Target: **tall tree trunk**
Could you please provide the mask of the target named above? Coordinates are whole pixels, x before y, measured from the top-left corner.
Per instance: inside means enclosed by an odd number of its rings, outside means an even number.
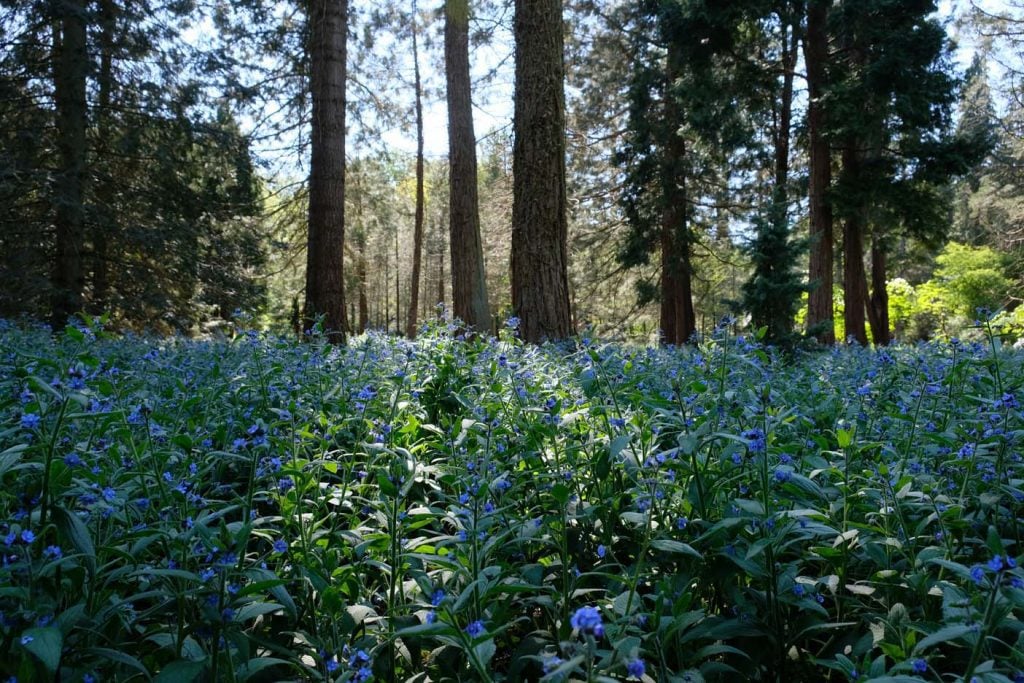
[[[112,146],[112,96],[114,84],[113,69],[113,59],[116,10],[113,0],[100,0],[100,66],[98,76],[98,105],[95,116],[97,133],[96,147],[97,167],[106,169],[97,180],[95,217],[92,226],[92,250],[91,310],[95,315],[102,314],[110,305],[109,238],[115,223],[113,202],[115,194],[114,179],[109,169],[113,164],[110,157]]]
[[[520,319],[520,332],[523,339],[535,343],[568,337],[571,333],[568,280],[564,78],[562,0],[515,0],[514,34],[515,50],[515,85],[513,169],[513,204],[511,269],[513,310]]]
[[[397,225],[394,232],[394,254],[395,276],[395,330],[396,334],[401,334],[402,330],[402,323],[401,288],[401,268],[399,235]]]
[[[876,235],[872,237],[871,256],[871,284],[872,288],[868,310],[873,340],[876,345],[888,345],[892,342],[888,309],[887,276],[887,253],[881,237]]]
[[[807,328],[815,332],[817,339],[824,344],[835,343],[834,323],[833,284],[834,252],[833,215],[828,193],[831,183],[831,149],[825,134],[825,107],[823,102],[828,54],[827,16],[831,0],[808,0],[807,29],[804,48],[809,96],[808,113],[809,157],[810,170],[809,181],[810,242],[809,265],[809,283],[812,288],[809,294]]]
[[[676,345],[685,344],[691,340],[696,330],[696,320],[692,297],[692,274],[688,218],[689,208],[686,180],[686,142],[676,129],[681,117],[673,97],[666,95],[664,107],[664,123],[667,136],[662,179],[663,204],[661,220],[661,309],[660,322],[662,333],[662,343]],[[673,44],[669,46],[668,65],[668,83],[673,83],[678,76],[676,49]]]
[[[862,345],[868,345],[865,323],[865,315],[867,303],[867,285],[864,264],[864,235],[866,227],[866,218],[865,207],[853,206],[844,217],[843,243],[844,289],[844,319],[846,336],[853,339]],[[862,160],[856,141],[848,140],[842,154],[844,183],[856,187],[860,176]]]
[[[422,96],[422,87],[419,61],[417,27],[417,2],[413,0],[412,7],[412,39],[414,74],[416,128],[417,132],[416,185],[413,252],[409,309],[406,334],[410,339],[416,336],[423,243],[425,198],[424,193],[424,144]]]
[[[82,309],[84,285],[83,250],[84,242],[84,192],[87,146],[87,118],[86,83],[89,64],[86,49],[86,3],[81,0],[67,0],[58,5],[60,14],[54,25],[54,94],[56,107],[57,141],[60,167],[55,179],[54,188],[56,250],[52,275],[52,321],[54,328],[62,328],[69,317]]]
[[[358,285],[357,297],[358,301],[357,314],[357,333],[361,334],[365,332],[369,324],[369,312],[368,299],[369,279],[367,271],[367,236],[364,218],[363,201],[364,193],[362,172],[356,171],[351,180],[353,192],[353,202],[355,213],[355,225],[353,237],[356,245],[356,273]]]
[[[445,302],[445,280],[444,257],[444,247],[443,242],[438,250],[438,268],[437,291],[437,305],[443,306]]]
[[[445,0],[445,50],[446,92],[448,111],[450,178],[449,187],[449,225],[452,281],[453,315],[470,327],[479,330],[489,330],[490,320],[480,227],[477,173],[476,142],[473,123],[469,58],[469,0]],[[443,281],[441,285],[443,303]]]
[[[369,319],[368,299],[367,295],[368,285],[366,239],[365,231],[360,227],[356,233],[357,257],[358,301],[358,333],[362,334],[366,331]]]
[[[312,103],[312,115],[305,315],[307,327],[321,315],[329,340],[335,343],[344,343],[347,326],[344,285],[344,239],[345,147],[346,65],[348,0],[310,0],[309,21],[310,86]]]
[[[783,27],[781,64],[783,71],[783,81],[780,96],[778,122],[775,138],[775,160],[773,196],[773,209],[776,213],[775,219],[785,221],[787,212],[789,163],[791,140],[792,112],[795,66],[798,48],[798,23],[783,16]],[[790,27],[788,38],[785,31],[786,26]]]

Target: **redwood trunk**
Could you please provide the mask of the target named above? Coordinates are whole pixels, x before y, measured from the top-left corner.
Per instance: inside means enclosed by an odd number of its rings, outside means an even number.
[[[520,321],[520,333],[523,339],[534,343],[565,338],[571,334],[571,325],[568,282],[566,171],[562,0],[516,0],[514,24],[515,54],[515,89],[513,166],[512,279],[512,306]]]
[[[449,223],[452,279],[453,315],[470,327],[482,331],[490,328],[490,320],[480,227],[477,176],[476,141],[473,124],[469,59],[469,0],[445,0],[445,54],[448,115],[450,179],[449,186]],[[440,289],[443,303],[443,280]]]
[[[86,84],[89,63],[86,48],[86,6],[82,0],[68,0],[60,5],[60,17],[54,27],[54,93],[56,109],[57,144],[60,166],[54,182],[55,226],[56,250],[52,275],[52,324],[57,330],[65,325],[69,317],[82,309],[84,285],[83,250],[84,240],[84,190],[87,147],[86,130],[87,117]]]
[[[868,344],[865,323],[865,315],[867,303],[867,285],[864,264],[864,235],[866,224],[864,207],[854,206],[844,216],[843,250],[844,290],[844,312],[845,332],[848,339],[852,338],[863,346]],[[842,155],[844,180],[856,188],[861,168],[860,152],[855,141],[850,140]]]
[[[345,149],[346,65],[348,0],[311,0],[309,14],[310,85],[312,105],[312,117],[305,316],[307,327],[322,316],[324,330],[332,342],[343,343],[347,326],[344,286],[344,237]]]
[[[872,240],[871,257],[871,280],[872,290],[868,310],[873,340],[876,345],[888,345],[892,342],[888,312],[887,275],[887,256],[884,245],[879,237],[875,236]]]
[[[810,287],[807,322],[808,330],[814,331],[819,342],[830,345],[835,342],[834,324],[833,283],[834,254],[833,249],[833,215],[828,193],[831,183],[831,147],[825,136],[825,113],[823,99],[826,75],[825,68],[828,58],[827,19],[829,0],[810,0],[807,13],[807,30],[804,48],[809,96],[808,113],[809,157],[809,229],[810,245],[808,278]]]
[[[692,298],[692,281],[686,176],[686,142],[676,129],[681,117],[672,97],[669,93],[665,98],[664,114],[667,136],[664,165],[662,169],[663,199],[661,233],[661,308],[660,323],[663,344],[680,345],[691,340],[696,330],[696,321]],[[670,46],[668,56],[670,89],[677,76],[676,63],[678,57]]]
[[[110,307],[109,236],[113,229],[115,222],[113,203],[116,190],[110,171],[113,165],[110,157],[112,149],[111,105],[114,81],[113,68],[114,33],[116,20],[114,3],[110,0],[102,0],[100,4],[100,19],[102,28],[100,36],[100,67],[98,77],[98,105],[96,113],[97,129],[96,154],[100,163],[98,167],[105,170],[97,181],[97,205],[92,226],[92,263],[91,310],[96,315],[101,314]]]

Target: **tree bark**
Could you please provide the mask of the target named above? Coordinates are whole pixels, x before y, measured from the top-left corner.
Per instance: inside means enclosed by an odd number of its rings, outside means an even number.
[[[568,281],[564,79],[562,0],[515,0],[514,34],[515,52],[512,251],[511,256],[512,306],[520,321],[520,335],[527,341],[535,343],[568,337],[571,333]]]
[[[54,24],[54,93],[56,109],[57,143],[60,167],[54,182],[55,226],[56,250],[52,274],[52,323],[55,329],[63,327],[70,316],[82,309],[84,285],[83,255],[85,218],[84,193],[87,147],[87,114],[86,85],[89,63],[86,48],[86,3],[81,0],[68,0],[58,5],[60,13]]]
[[[690,342],[697,328],[692,296],[692,268],[691,264],[686,167],[686,142],[677,129],[682,117],[671,94],[666,94],[664,108],[664,127],[667,137],[662,171],[663,199],[661,222],[661,298],[660,323],[663,344],[680,345]],[[678,76],[676,49],[673,44],[669,46],[668,63],[668,77],[669,89]]]
[[[90,309],[94,315],[102,314],[110,305],[109,238],[115,224],[113,203],[116,190],[110,170],[106,170],[97,178],[96,203],[91,229],[92,237],[91,269],[92,273]],[[98,74],[98,104],[95,117],[97,133],[96,148],[97,166],[102,169],[108,169],[112,166],[110,157],[112,146],[112,113],[111,108],[114,84],[113,67],[114,36],[116,16],[116,10],[113,0],[100,0],[100,66]]]
[[[417,4],[414,0],[412,4],[412,38],[415,98],[415,110],[417,138],[414,237],[409,309],[406,334],[410,339],[416,336],[423,243],[425,199],[424,192],[424,132],[421,76],[419,62],[417,27]]]
[[[809,283],[812,288],[809,294],[807,329],[815,332],[818,342],[832,345],[835,341],[834,325],[833,280],[834,257],[833,246],[833,213],[828,194],[831,183],[831,149],[825,134],[825,108],[823,100],[828,56],[827,14],[831,2],[827,0],[809,0],[807,14],[807,27],[804,48],[809,96],[808,113],[809,157],[810,170],[809,181],[810,242],[809,265]]]
[[[783,71],[783,82],[780,97],[778,122],[775,138],[775,160],[773,208],[777,213],[775,219],[785,221],[787,212],[789,163],[791,140],[793,94],[794,85],[795,67],[798,47],[798,21],[791,21],[789,17],[782,16],[783,28],[781,64]],[[790,35],[785,34],[788,25]]]
[[[888,311],[887,274],[887,254],[881,238],[876,235],[872,237],[871,258],[871,283],[872,289],[868,309],[873,341],[877,345],[888,345],[892,341]]]
[[[864,266],[864,235],[866,227],[866,216],[864,207],[854,206],[845,212],[843,226],[844,314],[845,331],[847,338],[852,338],[865,347],[868,343],[865,325],[865,315],[867,303],[867,284]],[[854,187],[857,186],[862,164],[861,153],[854,140],[849,140],[842,154],[844,182]]]
[[[446,92],[448,111],[450,178],[449,187],[449,225],[452,281],[453,315],[471,328],[482,331],[490,328],[490,317],[480,229],[476,148],[472,111],[468,32],[469,26],[469,0],[445,0],[445,42]],[[440,287],[443,302],[443,280]]]
[[[322,315],[324,330],[332,343],[344,343],[347,326],[344,285],[345,189],[345,147],[346,67],[348,0],[310,0],[309,19],[310,85],[312,104],[311,157],[310,166],[305,318],[308,327]]]

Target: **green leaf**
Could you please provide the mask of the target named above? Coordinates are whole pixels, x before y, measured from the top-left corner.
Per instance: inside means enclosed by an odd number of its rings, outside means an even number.
[[[235,615],[234,620],[237,622],[244,622],[262,615],[268,614],[285,610],[280,604],[272,603],[257,602],[247,604],[240,608]]]
[[[699,559],[702,557],[700,553],[688,544],[679,541],[668,539],[657,539],[651,542],[651,547],[666,552],[691,556]]]
[[[400,629],[396,632],[396,636],[401,637],[437,635],[452,635],[456,633],[455,629],[450,625],[440,621],[437,622],[420,624]]]
[[[847,429],[839,429],[836,433],[837,441],[840,448],[845,449],[851,445],[853,436],[853,430]]]
[[[55,673],[60,666],[63,638],[61,631],[55,627],[27,629],[22,635],[20,642],[24,648],[42,662],[42,663],[51,674]]]
[[[207,667],[205,658],[201,660],[177,660],[165,666],[153,680],[154,683],[190,683],[202,674]]]
[[[915,654],[921,653],[933,646],[942,643],[961,638],[969,634],[974,633],[974,627],[966,624],[956,624],[947,626],[941,628],[927,636],[918,643],[914,649]]]
[[[238,670],[237,675],[238,680],[245,681],[252,677],[263,670],[275,666],[284,666],[291,667],[291,663],[285,660],[271,657],[260,657],[251,659]]]
[[[29,444],[18,444],[7,449],[0,453],[0,478],[16,464],[21,458],[22,453],[29,448]]]
[[[148,679],[149,673],[145,666],[136,658],[121,651],[108,648],[98,647],[87,648],[86,653],[96,657],[110,662],[114,662],[128,666],[138,671]]]
[[[274,572],[269,570],[254,568],[246,571],[246,575],[256,582],[269,582],[265,584],[268,588],[270,593],[284,608],[289,616],[295,617],[297,613],[297,608],[295,603],[283,584]]]
[[[94,574],[96,570],[96,551],[88,528],[82,520],[74,513],[61,506],[55,506],[52,512],[54,521],[60,534],[66,538],[77,551],[85,557],[85,561],[90,574]]]
[[[475,645],[473,650],[482,665],[486,667],[496,652],[496,646],[493,638],[490,638]]]

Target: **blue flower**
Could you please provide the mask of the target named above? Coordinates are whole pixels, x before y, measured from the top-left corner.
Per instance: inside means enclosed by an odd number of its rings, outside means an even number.
[[[554,655],[545,659],[543,663],[543,671],[545,675],[547,675],[554,671],[564,661],[559,657]]]
[[[925,659],[917,658],[912,661],[911,665],[911,669],[913,673],[921,674],[926,673],[928,669],[928,665]]]
[[[20,422],[21,427],[25,429],[36,429],[40,425],[41,419],[39,415],[35,413],[27,413],[22,416]]]
[[[275,553],[285,553],[288,548],[287,542],[282,539],[278,539],[273,542],[273,549]]]
[[[1003,567],[1003,563],[1002,559],[1000,555],[995,555],[988,561],[988,566],[993,572],[997,572],[1001,571]]]
[[[465,628],[465,632],[470,636],[474,638],[478,637],[484,633],[486,629],[482,621],[480,620],[476,620],[472,622]]]
[[[984,569],[979,565],[975,565],[970,571],[970,575],[976,584],[980,584],[984,578]]]
[[[24,530],[21,534],[21,540],[26,544],[31,544],[35,539],[35,534],[30,530]]]
[[[637,658],[630,660],[627,664],[627,673],[629,677],[638,678],[638,679],[643,677],[645,673],[645,663],[643,659]]]
[[[589,606],[585,606],[576,610],[572,617],[570,622],[571,626],[582,634],[591,634],[599,638],[604,636],[604,630],[600,612],[596,607]]]
[[[435,590],[431,596],[430,601],[431,605],[435,607],[439,606],[445,598],[445,591],[439,588]]]
[[[604,545],[598,545],[596,552],[598,557],[603,559],[605,557],[606,553],[606,549]]]
[[[806,592],[805,587],[801,584],[795,584],[792,589],[795,596],[799,598],[804,596]]]
[[[754,428],[743,432],[741,435],[748,443],[748,447],[750,451],[756,453],[765,451],[766,447],[766,436],[764,431],[759,428]]]

